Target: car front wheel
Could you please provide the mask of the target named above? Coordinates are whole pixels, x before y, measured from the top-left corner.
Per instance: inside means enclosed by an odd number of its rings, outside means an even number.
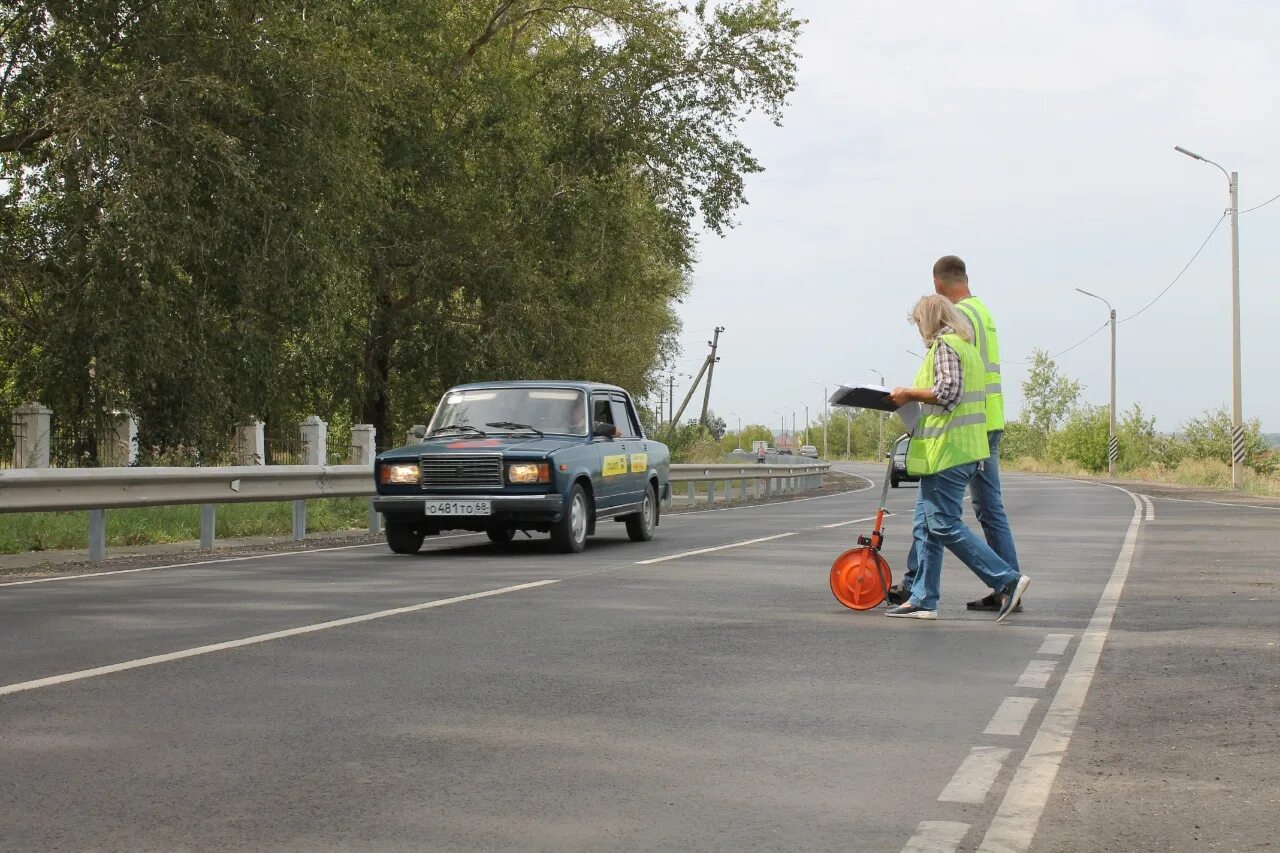
[[[653,538],[657,520],[658,506],[654,488],[651,484],[646,489],[641,511],[626,518],[626,529],[631,540],[637,542],[649,541]]]
[[[424,539],[424,534],[421,529],[412,524],[389,522],[386,529],[386,538],[389,546],[395,554],[415,554],[419,552]]]
[[[561,519],[552,526],[551,537],[556,549],[565,553],[578,553],[584,550],[592,511],[590,498],[580,484],[574,484],[566,510]]]

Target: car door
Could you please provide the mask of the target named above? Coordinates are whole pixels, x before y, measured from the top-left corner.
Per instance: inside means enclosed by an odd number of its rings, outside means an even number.
[[[595,479],[596,487],[596,504],[598,510],[611,510],[623,502],[623,496],[627,491],[625,478],[629,468],[629,462],[624,443],[619,435],[608,437],[592,437],[592,444],[598,455],[598,475]],[[607,392],[592,393],[591,404],[592,430],[593,434],[597,425],[609,424],[618,432],[614,415],[612,395]]]
[[[622,477],[622,485],[619,496],[619,505],[632,504],[641,502],[647,479],[648,467],[647,443],[642,437],[640,426],[630,400],[624,395],[615,392],[611,397],[611,406],[614,422],[619,432],[620,449],[626,456],[627,468]]]

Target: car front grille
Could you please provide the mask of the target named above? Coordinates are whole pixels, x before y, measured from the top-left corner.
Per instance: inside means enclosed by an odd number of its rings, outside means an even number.
[[[448,454],[444,455],[427,455],[420,457],[420,484],[423,489],[437,487],[464,487],[499,488],[503,487],[502,456],[495,454]]]

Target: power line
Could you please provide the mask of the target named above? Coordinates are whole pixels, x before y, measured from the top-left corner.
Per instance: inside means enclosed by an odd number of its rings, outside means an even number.
[[[1176,284],[1192,265],[1202,252],[1228,215],[1225,211],[1191,258],[1182,269],[1166,287],[1154,298],[1139,310],[1118,322],[1125,323],[1137,317],[1154,305]]]
[[[1071,351],[1089,341],[1101,331],[1109,326],[1110,321],[1108,320],[1084,338],[1072,345],[1058,352],[1048,355],[1049,358],[1054,359]],[[1002,363],[1021,365],[1026,365],[1031,363],[1027,361],[1020,361],[1006,360]]]
[[[1254,207],[1239,212],[1242,214],[1252,212],[1268,205],[1280,199],[1280,195],[1276,195],[1267,201]]]

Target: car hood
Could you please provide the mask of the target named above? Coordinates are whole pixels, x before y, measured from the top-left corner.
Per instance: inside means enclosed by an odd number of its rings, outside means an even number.
[[[537,436],[523,435],[519,436],[462,436],[437,439],[382,452],[379,459],[415,459],[421,456],[478,453],[500,453],[515,452],[532,455],[549,454],[559,449],[585,443],[585,439],[561,438],[541,438]]]

